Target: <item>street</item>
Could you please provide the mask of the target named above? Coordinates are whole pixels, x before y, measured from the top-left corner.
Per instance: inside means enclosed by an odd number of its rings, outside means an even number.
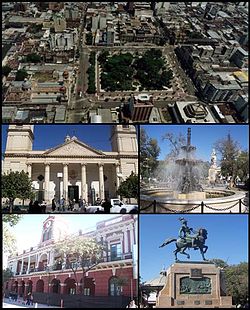
[[[2,306],[4,308],[59,308],[61,307],[53,306],[49,306],[45,304],[39,304],[35,303],[32,305],[25,305],[23,301],[21,300],[16,301],[16,302],[11,300],[11,301],[5,297]]]

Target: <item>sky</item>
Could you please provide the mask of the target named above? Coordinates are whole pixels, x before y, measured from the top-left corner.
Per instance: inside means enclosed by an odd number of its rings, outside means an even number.
[[[181,133],[186,137],[187,135],[187,128],[190,127],[191,129],[191,144],[196,147],[196,158],[206,161],[210,161],[210,156],[213,148],[213,144],[218,140],[226,137],[230,133],[233,139],[239,143],[243,150],[248,149],[249,147],[249,136],[248,125],[185,125],[170,125],[142,125],[141,127],[145,129],[149,137],[157,139],[159,145],[161,149],[161,152],[158,159],[163,160],[169,152],[169,148],[170,144],[167,140],[162,141],[162,136],[168,132],[178,135]],[[217,159],[219,160],[218,154]]]
[[[81,141],[99,150],[106,151],[111,151],[111,144],[110,140],[111,130],[111,125],[85,125],[81,124],[75,125],[62,125],[59,124],[55,125],[34,125],[34,135],[35,137],[33,146],[33,150],[43,150],[54,147],[60,144],[64,143],[64,139],[68,134],[70,137],[75,136]],[[6,145],[7,133],[8,125],[2,125],[2,153],[4,153]]]
[[[205,259],[219,258],[224,260],[229,264],[235,264],[248,261],[248,214],[226,214],[228,215],[219,214],[209,215],[203,214],[181,215],[165,214],[163,215],[140,215],[139,222],[139,259],[140,273],[143,282],[158,277],[160,272],[164,268],[168,268],[174,261],[174,254],[175,246],[174,242],[162,248],[158,248],[167,238],[177,238],[181,222],[177,219],[182,215],[188,222],[188,226],[197,229],[202,227],[208,230],[208,236],[206,243],[208,249],[205,255]],[[199,250],[195,251],[191,249],[186,251],[191,256],[190,261],[203,261]],[[179,260],[187,260],[185,255],[178,254]]]

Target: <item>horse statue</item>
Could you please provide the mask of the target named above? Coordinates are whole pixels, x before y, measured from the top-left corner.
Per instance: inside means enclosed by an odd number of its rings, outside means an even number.
[[[185,219],[181,218],[180,219],[182,222],[183,226],[180,230],[178,239],[174,238],[169,238],[164,241],[162,245],[159,246],[160,248],[165,246],[173,242],[175,242],[176,246],[176,250],[173,252],[175,256],[175,262],[179,261],[177,257],[177,253],[181,252],[179,253],[186,255],[189,260],[190,256],[190,255],[185,252],[186,249],[193,248],[194,250],[198,250],[199,249],[201,254],[204,261],[208,261],[207,260],[204,255],[207,252],[208,246],[204,245],[207,238],[207,230],[203,228],[199,228],[197,232],[187,226],[187,222]],[[189,233],[193,232],[197,233],[193,236]],[[183,233],[183,236],[180,234]]]

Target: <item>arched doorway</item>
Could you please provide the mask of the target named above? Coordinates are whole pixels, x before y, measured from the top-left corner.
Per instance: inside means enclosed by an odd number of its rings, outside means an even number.
[[[26,293],[28,294],[29,292],[32,293],[33,287],[33,283],[30,279],[27,283],[28,285],[27,284],[27,289]]]
[[[64,294],[68,294],[72,295],[76,294],[76,282],[75,280],[71,278],[67,278],[64,282],[65,285],[66,283],[66,286],[64,288]]]
[[[59,295],[60,291],[60,280],[56,279],[53,279],[51,282],[51,293],[58,293]]]
[[[109,296],[120,296],[121,294],[121,286],[119,284],[118,278],[116,277],[111,277],[109,280]]]
[[[95,294],[95,279],[93,278],[86,278],[85,276],[84,280],[84,284],[83,281],[83,279],[80,280],[80,285],[81,283],[80,289],[80,293],[86,296],[94,296]]]
[[[36,292],[44,293],[42,292],[44,292],[44,281],[41,279],[39,279],[36,284]]]

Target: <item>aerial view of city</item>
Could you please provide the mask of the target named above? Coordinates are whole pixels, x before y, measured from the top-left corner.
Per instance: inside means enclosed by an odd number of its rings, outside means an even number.
[[[146,1],[137,2],[2,2],[2,123],[192,123],[248,123],[248,2],[168,2]]]

